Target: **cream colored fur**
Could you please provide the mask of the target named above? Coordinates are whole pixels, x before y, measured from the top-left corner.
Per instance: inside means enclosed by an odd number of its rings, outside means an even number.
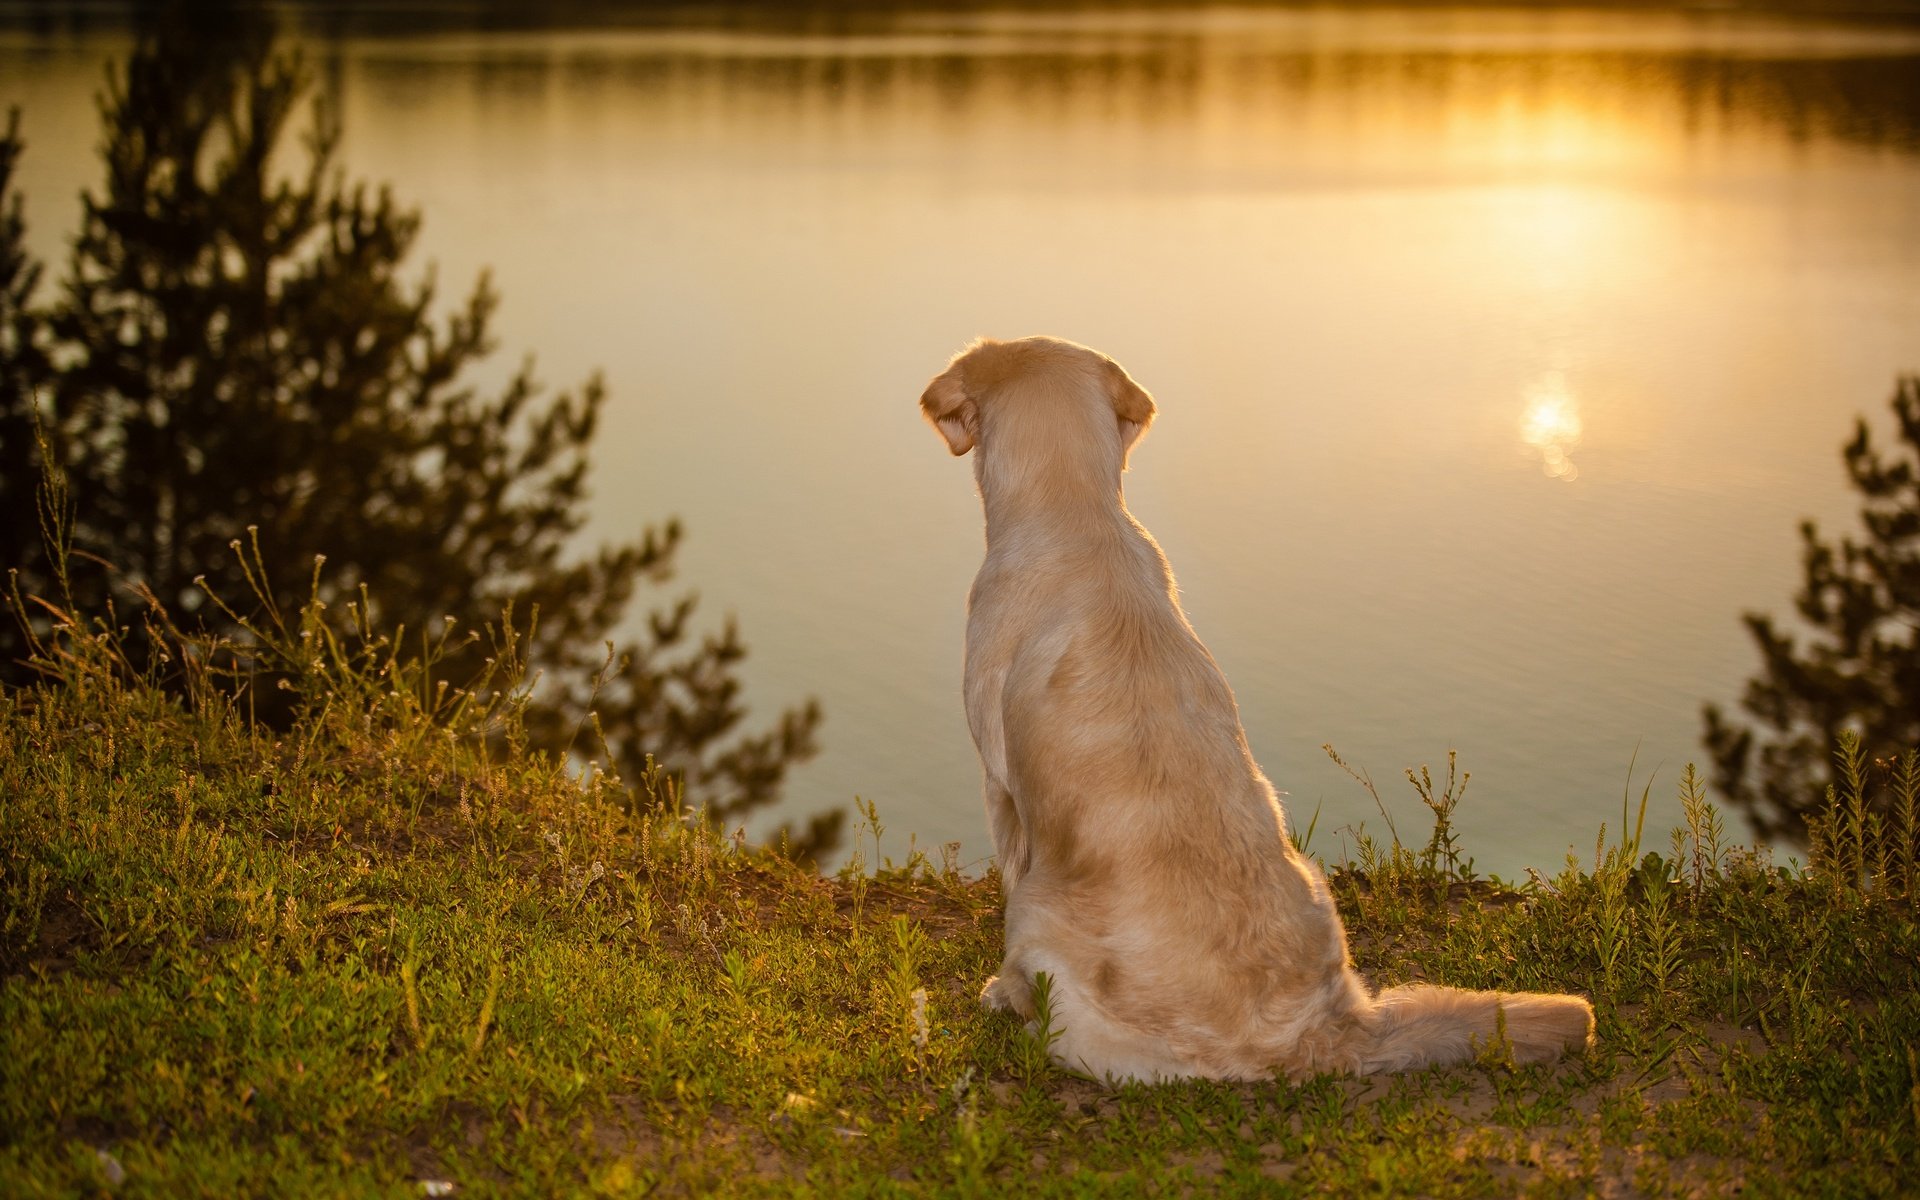
[[[1050,975],[1056,1061],[1101,1078],[1152,1080],[1194,1076],[1241,1079],[1341,1070],[1362,1073],[1461,1060],[1494,1039],[1500,1012],[1516,1060],[1547,1060],[1591,1040],[1592,1010],[1580,997],[1409,986],[1372,994],[1350,966],[1344,931],[1320,872],[1289,844],[1276,794],[1251,757],[1229,685],[1182,613],[1169,567],[1157,544],[1125,508],[1120,485],[1129,450],[1155,415],[1151,398],[1111,358],[1064,340],[975,341],[928,385],[921,407],[956,456],[971,451],[985,513],[987,552],[969,597],[964,691],[967,716],[984,767],[986,811],[1006,897],[1005,959],[981,1000],[1032,1017],[1034,973]]]

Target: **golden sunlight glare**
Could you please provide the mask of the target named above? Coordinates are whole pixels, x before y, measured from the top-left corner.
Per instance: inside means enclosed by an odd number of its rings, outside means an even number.
[[[1530,391],[1522,416],[1520,431],[1522,443],[1528,452],[1539,454],[1544,474],[1569,482],[1578,478],[1578,469],[1571,459],[1571,450],[1580,444],[1584,429],[1576,401],[1567,389],[1563,377],[1557,372],[1551,372]]]

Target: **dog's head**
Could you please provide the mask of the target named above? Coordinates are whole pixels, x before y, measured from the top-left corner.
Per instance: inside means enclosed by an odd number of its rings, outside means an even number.
[[[1110,443],[1117,448],[1119,468],[1124,469],[1128,452],[1152,421],[1156,409],[1150,396],[1113,359],[1079,344],[1039,335],[1007,342],[982,337],[967,347],[928,386],[920,401],[922,411],[957,457],[980,445],[988,454],[997,430],[1043,419],[1053,432],[1069,437],[1081,425],[1094,443]]]

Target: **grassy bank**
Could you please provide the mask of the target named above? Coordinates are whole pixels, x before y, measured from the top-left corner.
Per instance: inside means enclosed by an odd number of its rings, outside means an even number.
[[[447,690],[376,638],[351,651],[314,633],[285,643],[306,715],[289,731],[269,733],[207,685],[183,704],[127,677],[108,638],[69,636],[49,654],[59,677],[0,702],[0,1195],[956,1194],[1891,1195],[1920,1192],[1920,927],[1915,920],[1911,765],[1903,830],[1837,812],[1808,869],[1731,848],[1696,792],[1672,841],[1601,836],[1594,859],[1515,886],[1462,879],[1441,793],[1425,790],[1438,824],[1426,846],[1370,845],[1334,879],[1359,966],[1378,984],[1418,977],[1470,986],[1581,990],[1598,1008],[1598,1051],[1552,1068],[1515,1068],[1499,1060],[1385,1079],[1103,1088],[1057,1071],[1012,1018],[980,1012],[972,998],[998,962],[998,886],[919,856],[877,863],[871,819],[854,869],[824,879],[685,819],[665,781],[587,777],[515,752],[513,688]]]

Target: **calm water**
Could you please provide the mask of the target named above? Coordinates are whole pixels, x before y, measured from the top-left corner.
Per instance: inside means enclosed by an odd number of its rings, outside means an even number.
[[[1796,520],[1844,521],[1853,509],[1836,452],[1857,412],[1882,417],[1895,373],[1920,363],[1920,32],[1718,15],[1242,10],[900,17],[825,33],[682,27],[315,36],[310,51],[345,104],[347,165],[425,210],[424,250],[451,291],[490,267],[503,292],[501,371],[525,351],[561,386],[604,367],[614,397],[599,442],[593,535],[613,539],[676,512],[690,530],[682,571],[712,614],[737,613],[751,647],[748,693],[762,714],[812,693],[826,704],[825,754],[792,777],[790,813],[871,798],[888,824],[885,852],[958,838],[969,861],[988,852],[959,694],[963,604],[982,541],[967,461],[948,457],[914,407],[923,383],[971,336],[1052,332],[1108,350],[1158,397],[1162,417],[1135,455],[1128,502],[1172,558],[1191,616],[1236,688],[1252,745],[1302,828],[1319,809],[1315,848],[1337,854],[1342,826],[1381,826],[1371,800],[1322,756],[1326,741],[1375,775],[1405,834],[1425,830],[1399,769],[1458,751],[1473,779],[1458,821],[1483,870],[1551,867],[1617,817],[1637,746],[1636,798],[1651,768],[1662,830],[1680,766],[1697,758],[1700,702],[1732,699],[1756,661],[1737,617],[1748,607],[1784,612],[1797,575]],[[118,34],[0,33],[0,103],[23,104],[30,147],[23,172],[36,246],[56,260],[94,170],[92,94]]]

